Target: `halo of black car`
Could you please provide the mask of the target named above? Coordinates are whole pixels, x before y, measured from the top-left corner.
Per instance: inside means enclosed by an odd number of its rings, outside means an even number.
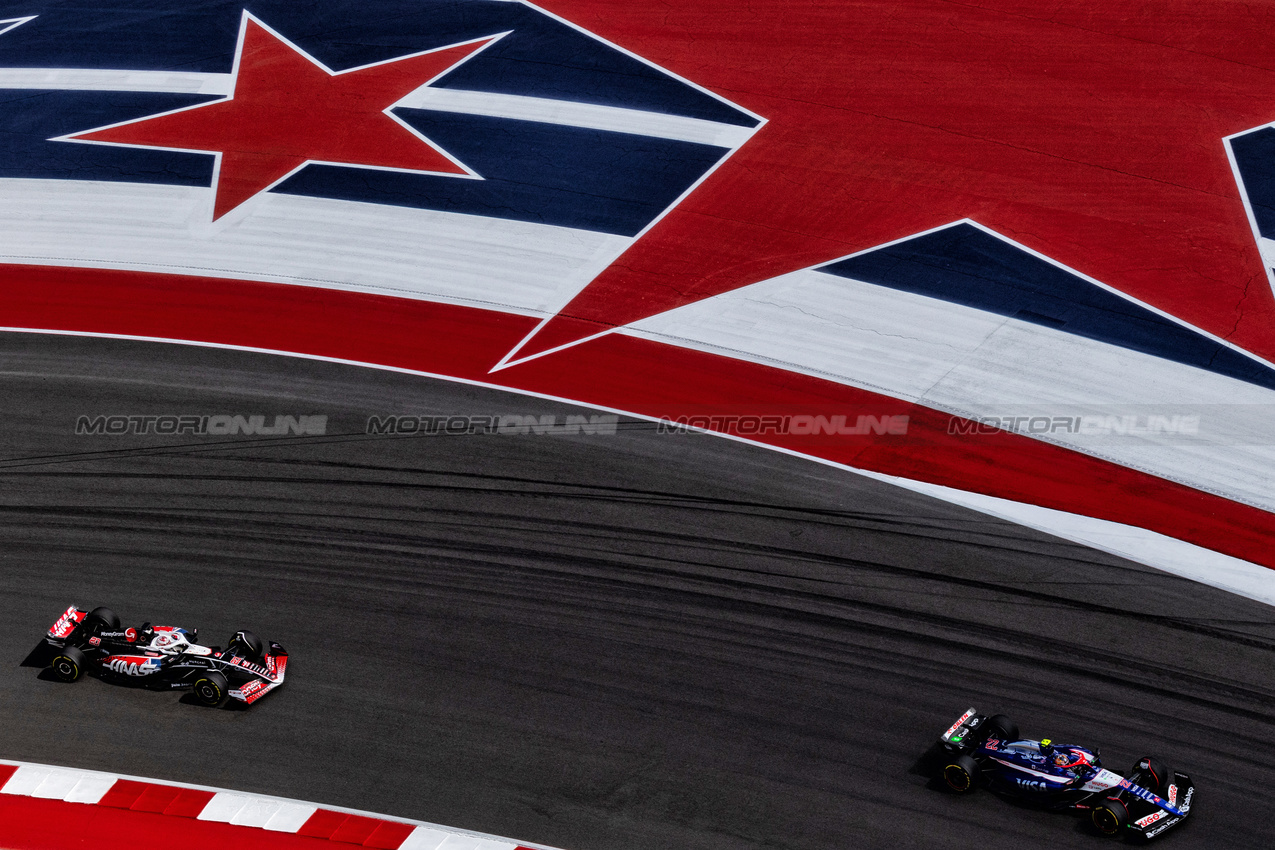
[[[1046,808],[1086,813],[1093,827],[1103,835],[1136,837],[1148,840],[1183,822],[1190,813],[1195,789],[1189,775],[1174,771],[1158,758],[1144,757],[1135,762],[1126,778],[1102,767],[1099,751],[1071,744],[1057,744],[1049,740],[1020,739],[1018,726],[1005,715],[983,715],[970,708],[939,738],[937,775],[951,792],[967,794],[982,786],[996,793],[1034,802]]]
[[[190,690],[198,703],[217,707],[231,701],[250,705],[284,683],[288,657],[287,651],[274,641],[266,645],[251,631],[241,630],[232,635],[225,648],[198,644],[198,630],[144,623],[140,628],[121,628],[121,619],[111,609],[99,607],[85,613],[73,605],[62,614],[23,662],[23,666],[46,667],[54,678],[71,684],[87,673],[107,681],[161,690]]]

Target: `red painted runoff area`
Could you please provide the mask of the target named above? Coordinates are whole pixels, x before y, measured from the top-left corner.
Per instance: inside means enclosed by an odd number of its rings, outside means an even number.
[[[1274,7],[1212,0],[1112,0],[1100,3],[1043,4],[1029,0],[838,2],[705,0],[546,0],[537,4],[764,117],[769,123],[567,305],[517,355],[526,356],[695,301],[968,217],[1053,259],[1265,357],[1275,360],[1275,303],[1222,139],[1272,121],[1270,93],[1275,86]]]
[[[1275,567],[1269,541],[1275,533],[1275,515],[1233,501],[1024,436],[1001,431],[972,437],[948,432],[953,416],[867,391],[766,366],[614,334],[583,344],[569,357],[545,357],[490,374],[491,366],[535,325],[535,319],[473,308],[306,287],[119,271],[0,266],[0,326],[160,338],[256,348],[389,366],[492,384],[660,418],[709,413],[752,412],[858,413],[909,416],[907,435],[768,435],[749,438],[834,462],[1146,528],[1269,567]]]

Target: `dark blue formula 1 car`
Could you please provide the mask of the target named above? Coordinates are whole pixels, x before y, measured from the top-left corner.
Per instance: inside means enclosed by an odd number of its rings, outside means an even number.
[[[1147,757],[1137,760],[1126,778],[1102,767],[1098,751],[1074,745],[1020,739],[1016,724],[1003,715],[983,715],[970,708],[939,739],[941,779],[953,791],[967,794],[983,784],[998,793],[1034,802],[1046,808],[1085,812],[1098,832],[1114,837],[1123,836],[1151,839],[1184,821],[1191,809],[1195,789],[1189,776],[1173,771],[1157,758]]]

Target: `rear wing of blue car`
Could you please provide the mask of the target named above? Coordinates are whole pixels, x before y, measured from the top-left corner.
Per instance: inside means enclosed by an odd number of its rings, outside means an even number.
[[[964,750],[972,747],[980,741],[978,733],[982,724],[986,719],[986,715],[978,714],[975,708],[971,707],[955,721],[940,738],[940,742],[949,749],[955,749]]]

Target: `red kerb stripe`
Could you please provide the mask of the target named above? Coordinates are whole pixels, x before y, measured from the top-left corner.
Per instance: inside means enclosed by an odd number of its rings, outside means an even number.
[[[214,792],[192,789],[180,789],[180,793],[169,803],[163,811],[164,815],[182,817],[195,818],[202,812],[214,795]]]
[[[99,803],[100,806],[129,809],[137,800],[151,785],[146,783],[130,780],[118,779],[111,788],[102,798]]]
[[[317,809],[297,832],[298,835],[322,838],[329,838],[349,816],[347,814],[323,809]]]
[[[363,843],[365,847],[372,848],[376,850],[397,850],[407,838],[415,829],[415,825],[398,822],[382,821]]]
[[[180,794],[180,789],[172,786],[154,785],[149,785],[132,804],[129,808],[135,811],[163,813],[167,807]]]
[[[381,822],[379,819],[350,814],[346,819],[330,836],[330,840],[354,844],[361,844],[372,835]]]

